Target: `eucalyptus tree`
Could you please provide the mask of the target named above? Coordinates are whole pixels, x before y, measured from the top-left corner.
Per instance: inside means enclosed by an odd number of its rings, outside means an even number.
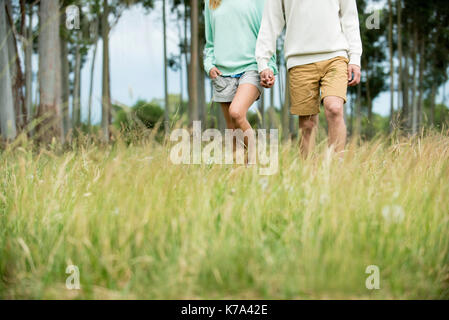
[[[100,0],[94,0],[90,2],[90,13],[92,16],[92,23],[89,29],[91,36],[93,47],[94,45],[92,56],[90,75],[89,93],[88,100],[88,127],[90,131],[92,122],[92,108],[93,90],[94,76],[96,61],[100,31],[100,19],[98,18],[98,14],[100,11]]]
[[[366,137],[370,137],[374,136],[374,118],[373,101],[383,92],[387,89],[387,81],[388,75],[385,70],[385,66],[386,56],[385,47],[387,47],[384,30],[379,27],[386,24],[384,12],[371,10],[368,5],[371,1],[361,0],[358,3],[361,36],[363,45],[363,53],[361,61],[362,75],[362,82],[355,88],[350,88],[349,92],[356,95],[355,121],[356,125],[353,127]]]
[[[24,37],[25,41],[23,43],[25,62],[25,101],[26,116],[28,123],[32,120],[33,116],[32,95],[32,84],[33,76],[32,67],[33,43],[34,45],[33,26],[34,8],[33,4],[28,2],[25,7],[26,15],[28,18],[27,24],[24,23]]]
[[[70,81],[71,63],[69,59],[70,48],[69,47],[71,43],[71,35],[72,31],[64,27],[66,23],[67,18],[65,14],[60,14],[60,41],[61,71],[61,93],[63,125],[64,137],[72,130],[72,125],[69,104],[71,92],[70,85]],[[75,4],[74,0],[62,0],[61,4],[62,10],[66,9],[69,5]]]
[[[38,137],[41,142],[45,143],[49,143],[54,139],[63,140],[61,105],[61,87],[60,83],[61,79],[60,46],[60,33],[59,2],[52,0],[40,0],[39,19],[39,77],[40,103],[38,109],[38,116],[40,119],[40,123],[38,127]]]
[[[190,71],[190,99],[189,103],[190,107],[190,120],[191,122],[195,121],[199,119],[199,112],[198,108],[199,100],[198,90],[199,70],[199,5],[200,5],[198,0],[191,0],[191,9],[190,7],[191,14],[190,19],[191,23],[191,30]]]
[[[110,62],[109,41],[109,37],[111,29],[119,20],[125,10],[131,6],[136,4],[140,4],[148,10],[153,8],[154,4],[153,0],[143,0],[139,1],[133,0],[102,0],[101,9],[101,36],[103,44],[103,54],[102,61],[103,59],[102,74],[102,119],[101,124],[104,141],[109,141],[110,135],[109,129],[112,119],[111,87],[110,80]],[[110,23],[110,17],[112,20]]]
[[[2,137],[6,139],[15,139],[17,132],[16,127],[13,96],[11,78],[9,64],[9,55],[7,43],[8,34],[6,25],[7,21],[6,8],[3,0],[0,3],[0,128]]]
[[[389,19],[388,28],[388,46],[389,50],[390,76],[390,124],[394,123],[393,122],[394,108],[394,59],[393,36],[393,29],[394,25],[393,16],[393,5],[392,0],[388,0],[388,9],[389,7],[388,14]]]
[[[26,112],[24,100],[23,88],[24,82],[19,52],[17,43],[19,39],[23,37],[22,31],[23,27],[23,17],[20,12],[20,8],[15,2],[14,4],[9,0],[4,0],[6,7],[6,23],[7,41],[6,45],[9,53],[9,66],[11,79],[16,120],[16,124],[19,129],[23,129],[26,124]],[[20,18],[16,20],[19,22],[19,30],[16,26],[15,15],[20,16]]]
[[[433,126],[435,121],[436,96],[439,88],[448,80],[447,70],[449,65],[447,57],[449,53],[449,32],[445,22],[449,19],[449,2],[441,0],[431,0],[424,2],[416,0],[396,1],[397,15],[402,14],[397,19],[397,30],[402,30],[400,40],[398,35],[398,61],[404,66],[399,68],[400,91],[403,104],[403,121],[406,129],[410,129],[412,133],[416,133],[423,124],[424,116],[428,121],[428,125]]]
[[[165,100],[164,107],[164,124],[165,134],[168,135],[169,131],[169,112],[168,89],[168,65],[167,60],[168,62],[167,53],[167,16],[166,18],[167,12],[167,0],[162,0],[163,2],[162,10],[163,24],[163,41],[164,73],[164,102]]]

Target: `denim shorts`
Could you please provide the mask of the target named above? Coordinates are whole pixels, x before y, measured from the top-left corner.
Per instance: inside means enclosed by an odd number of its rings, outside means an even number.
[[[260,84],[261,79],[258,71],[247,71],[240,76],[242,77],[231,77],[219,76],[212,80],[213,88],[213,101],[219,103],[227,103],[232,102],[236,94],[239,85],[244,84],[251,84],[257,87],[257,88],[261,94],[263,92],[263,88]]]

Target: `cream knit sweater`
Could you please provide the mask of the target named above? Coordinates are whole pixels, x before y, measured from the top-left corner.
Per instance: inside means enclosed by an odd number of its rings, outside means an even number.
[[[288,69],[293,67],[331,59],[338,56],[343,56],[349,58],[351,64],[360,66],[362,51],[362,47],[358,14],[356,0],[267,0],[256,47],[256,58],[260,72],[268,68],[268,63],[276,50],[276,40],[286,26],[285,45],[285,54]]]

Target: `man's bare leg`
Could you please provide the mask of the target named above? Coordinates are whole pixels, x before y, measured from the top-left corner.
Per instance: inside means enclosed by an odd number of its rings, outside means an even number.
[[[329,146],[332,147],[333,146],[336,153],[341,153],[344,149],[346,144],[347,134],[347,130],[346,125],[344,119],[344,101],[342,98],[334,96],[329,96],[324,99],[325,114],[328,123],[329,131]]]
[[[300,148],[301,154],[305,160],[313,150],[315,146],[316,134],[318,126],[319,115],[313,115],[309,116],[299,116],[299,127],[301,135],[300,140]]]

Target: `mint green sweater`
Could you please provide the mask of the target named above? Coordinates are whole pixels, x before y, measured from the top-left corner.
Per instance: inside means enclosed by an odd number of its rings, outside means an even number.
[[[209,0],[205,0],[205,23],[206,39],[204,65],[205,70],[208,74],[213,67],[217,67],[225,76],[237,75],[247,71],[258,70],[258,66],[255,56],[256,45],[265,5],[266,0],[223,0],[220,6],[216,9],[211,9],[209,5]],[[277,74],[276,59],[274,54],[269,63],[269,67]]]

